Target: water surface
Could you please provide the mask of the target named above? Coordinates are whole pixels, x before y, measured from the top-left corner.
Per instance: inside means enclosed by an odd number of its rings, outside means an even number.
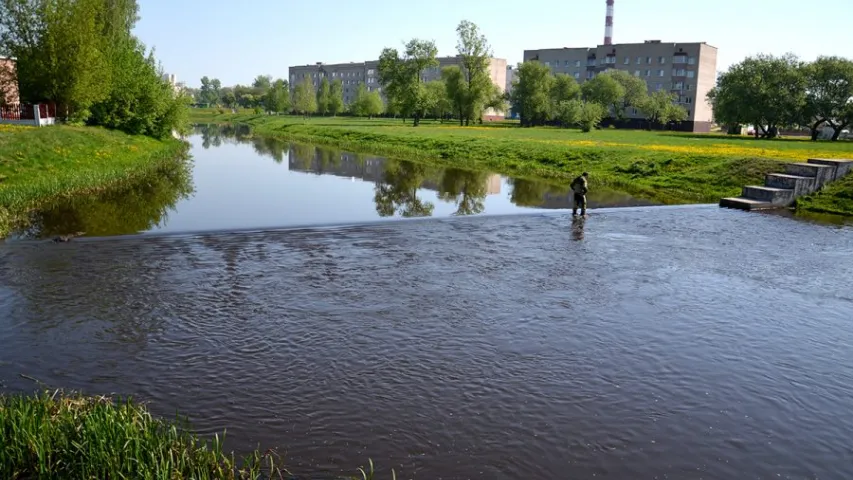
[[[394,466],[401,478],[487,479],[624,478],[755,479],[853,478],[853,328],[853,229],[817,226],[784,218],[703,207],[602,209],[585,221],[573,221],[565,212],[514,216],[480,216],[342,228],[81,240],[69,243],[11,242],[0,246],[0,380],[9,392],[33,389],[23,372],[52,386],[137,396],[162,415],[185,412],[204,434],[227,429],[230,448],[279,447],[296,473],[351,474],[371,456],[383,470]]]
[[[351,153],[313,145],[295,144],[253,136],[247,127],[199,126],[190,138],[192,163],[153,175],[138,183],[99,197],[77,197],[61,200],[33,214],[31,224],[15,234],[13,238],[42,238],[82,232],[87,236],[104,236],[157,233],[161,234],[351,224],[417,217],[438,217],[524,213],[573,207],[568,186],[539,179],[510,178],[489,172],[435,167],[424,164]],[[647,205],[653,204],[619,192],[594,189],[589,198],[590,208]]]

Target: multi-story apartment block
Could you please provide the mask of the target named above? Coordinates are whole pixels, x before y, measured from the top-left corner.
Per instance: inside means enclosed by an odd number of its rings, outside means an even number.
[[[536,60],[550,67],[555,74],[562,73],[573,77],[580,83],[593,78],[600,73],[610,69],[623,70],[646,81],[650,92],[662,90],[669,91],[677,95],[677,103],[683,106],[688,114],[688,120],[681,125],[681,129],[697,132],[710,132],[712,120],[712,110],[706,99],[707,93],[715,86],[717,71],[717,49],[705,43],[665,43],[653,40],[642,43],[602,45],[592,48],[565,48],[530,50],[524,50],[524,61]],[[631,108],[627,115],[635,122],[643,120],[643,113]]]
[[[295,66],[289,67],[289,83],[291,89],[308,78],[316,90],[324,77],[330,81],[341,80],[343,89],[343,98],[345,105],[349,105],[354,100],[357,89],[360,84],[366,85],[368,91],[375,91],[382,92],[378,72],[378,60],[358,63],[328,64],[319,62],[313,65]],[[489,73],[493,82],[503,92],[506,88],[506,59],[491,58]],[[438,57],[439,66],[429,68],[423,72],[422,80],[426,82],[440,79],[442,68],[453,65],[459,65],[459,57]],[[487,112],[488,117],[502,117],[504,112]]]

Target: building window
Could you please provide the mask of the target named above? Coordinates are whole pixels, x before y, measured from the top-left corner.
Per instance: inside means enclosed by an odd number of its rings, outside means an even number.
[[[658,76],[660,77],[664,77],[665,75],[665,70],[662,69],[658,71]]]
[[[544,62],[545,66],[550,66],[550,61],[546,61]]]
[[[687,115],[689,118],[691,114],[691,110],[687,109],[689,110],[686,110]]]
[[[684,55],[675,55],[677,56],[673,56],[673,63],[676,64],[683,64],[687,62],[687,57]]]
[[[624,61],[624,65],[629,65],[630,63],[630,57],[625,57]]]
[[[646,57],[646,63],[650,65],[652,64],[652,57]]]
[[[667,64],[666,63],[666,57],[662,56],[658,58],[658,60],[661,65]]]
[[[691,70],[686,72],[688,78],[694,78],[695,76],[695,71],[694,71]]]
[[[636,64],[638,65],[642,64],[642,57],[637,57]]]
[[[689,66],[690,65],[695,65],[696,63],[696,58],[694,57],[689,57],[687,62]]]
[[[632,108],[632,115],[636,115],[638,114],[638,110],[636,108]]]
[[[639,70],[635,70],[634,75],[634,76],[639,77],[641,76],[641,71]]]
[[[657,83],[656,86],[656,90],[659,91],[663,90],[664,89],[664,85],[661,83]]]
[[[685,99],[685,103],[690,104],[692,104],[693,100],[693,98],[691,97],[686,97]]]
[[[651,70],[645,70],[645,75],[646,77],[650,77],[651,75]]]
[[[587,61],[587,66],[595,66],[596,64],[596,59],[594,58],[589,58]]]
[[[588,71],[587,74],[587,79],[592,79],[594,77],[595,73],[594,71]]]
[[[575,67],[581,67],[581,62],[580,60],[576,60],[575,63]]]
[[[684,86],[683,82],[677,82],[673,84],[673,89],[676,90],[682,90]]]
[[[574,74],[574,78],[577,79],[581,78],[580,77],[580,73],[579,72],[575,72]]]
[[[688,82],[686,85],[685,83],[685,90],[689,91],[691,90],[691,86]]]

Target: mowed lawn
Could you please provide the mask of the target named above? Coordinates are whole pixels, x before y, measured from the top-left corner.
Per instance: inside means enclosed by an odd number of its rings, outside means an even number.
[[[464,127],[452,122],[441,123],[429,120],[416,127],[399,119],[381,119],[279,116],[221,113],[209,109],[192,111],[192,119],[198,123],[241,123],[251,125],[256,134],[334,146],[344,149],[413,160],[430,161],[462,168],[485,168],[509,175],[532,176],[566,182],[583,171],[590,171],[592,188],[598,185],[619,189],[667,203],[715,202],[726,196],[736,196],[745,184],[762,184],[765,174],[783,170],[783,162],[800,162],[812,158],[853,158],[853,142],[812,142],[807,139],[793,138],[766,140],[717,134],[697,134],[657,131],[606,129],[583,133],[578,130],[546,127],[522,128],[515,122],[492,122]]]

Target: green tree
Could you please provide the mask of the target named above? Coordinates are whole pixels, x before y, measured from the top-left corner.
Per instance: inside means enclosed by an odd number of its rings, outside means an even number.
[[[263,100],[264,107],[268,112],[285,113],[290,109],[290,99],[288,82],[282,79],[278,79],[272,83],[266,94],[264,95]]]
[[[624,102],[626,94],[626,89],[611,75],[601,74],[585,82],[582,87],[583,96],[585,101],[596,103],[602,106],[606,107]]]
[[[200,99],[202,103],[207,103],[212,105],[219,104],[221,100],[221,83],[217,78],[211,79],[206,76],[201,78]]]
[[[597,127],[606,114],[606,110],[605,107],[598,103],[587,101],[579,102],[579,109],[578,122],[582,131],[585,132],[590,132],[592,129]]]
[[[236,96],[232,88],[222,88],[222,103],[229,108],[233,108],[238,105]]]
[[[551,100],[555,105],[561,102],[566,101],[574,100],[579,98],[581,93],[581,87],[573,77],[565,74],[558,74],[554,76],[554,80],[551,89]]]
[[[666,125],[672,122],[686,121],[687,115],[686,109],[674,103],[677,99],[677,95],[664,91],[656,91],[647,97],[638,107],[645,115],[650,124]]]
[[[331,94],[329,80],[324,76],[321,81],[316,93],[317,101],[317,112],[321,115],[326,115],[330,111]]]
[[[447,114],[452,113],[453,108],[453,104],[448,96],[445,82],[436,79],[435,81],[427,82],[425,86],[427,94],[430,98],[429,104],[432,106],[428,113],[436,120],[441,119],[442,123]]]
[[[625,119],[627,109],[632,107],[637,108],[644,102],[648,95],[648,88],[646,83],[643,79],[636,77],[625,71],[619,70],[609,70],[601,74],[601,75],[610,77],[622,86],[625,92],[619,100],[609,105],[613,110],[618,119]]]
[[[313,85],[310,78],[305,78],[302,82],[296,85],[293,92],[292,106],[295,111],[303,116],[307,116],[316,112],[317,110],[317,103]]]
[[[715,118],[718,122],[733,125],[752,123],[762,138],[773,138],[777,136],[779,127],[796,123],[802,120],[802,116],[806,103],[806,80],[799,61],[794,55],[779,56],[759,55],[747,59],[733,66],[726,72],[719,76],[716,86],[709,93],[707,97],[713,108]]]
[[[49,101],[55,102],[66,110],[66,116],[77,121],[84,121],[88,118],[91,105],[106,98],[109,94],[111,86],[109,55],[110,46],[103,34],[111,27],[106,24],[107,6],[103,0],[51,1],[41,1],[1,0],[0,5],[0,50],[17,59],[17,72],[19,83],[19,91],[22,101],[35,103]]]
[[[342,112],[344,108],[343,91],[343,85],[341,79],[335,79],[330,86],[330,90],[328,108],[329,113],[334,116]]]
[[[554,108],[554,119],[558,121],[562,127],[567,128],[576,125],[580,120],[581,112],[583,108],[583,102],[577,98],[572,100],[565,100],[558,103]]]
[[[806,98],[803,119],[810,127],[812,140],[817,140],[820,126],[826,123],[834,129],[833,140],[837,140],[842,130],[848,126],[853,119],[850,114],[853,97],[853,61],[838,57],[819,57],[816,61],[804,66],[804,73],[806,81]]]
[[[538,125],[543,125],[549,118],[551,111],[551,92],[554,81],[550,68],[536,61],[529,61],[519,64],[517,71],[517,78],[513,86],[511,97],[512,108],[519,114],[522,126],[528,127]]]
[[[273,81],[271,75],[258,75],[252,83],[252,87],[261,91],[261,93],[265,93],[272,85]]]
[[[413,119],[413,126],[418,126],[427,108],[427,94],[423,84],[422,77],[425,70],[438,65],[436,58],[437,50],[434,42],[416,39],[412,39],[406,44],[402,57],[396,49],[387,48],[382,51],[379,62],[379,79],[389,101],[396,103],[400,106],[404,116],[411,115]]]
[[[450,96],[451,100],[454,104],[454,110],[460,112],[460,125],[467,125],[476,117],[480,117],[485,107],[485,103],[490,99],[492,82],[489,73],[492,51],[485,36],[481,34],[477,25],[464,19],[457,27],[457,52],[460,63],[460,77],[456,80],[462,84],[456,87],[456,95]]]
[[[384,106],[381,97],[378,92],[368,92],[366,85],[361,82],[357,87],[355,96],[350,108],[352,114],[356,116],[367,117],[371,118],[382,113]]]

